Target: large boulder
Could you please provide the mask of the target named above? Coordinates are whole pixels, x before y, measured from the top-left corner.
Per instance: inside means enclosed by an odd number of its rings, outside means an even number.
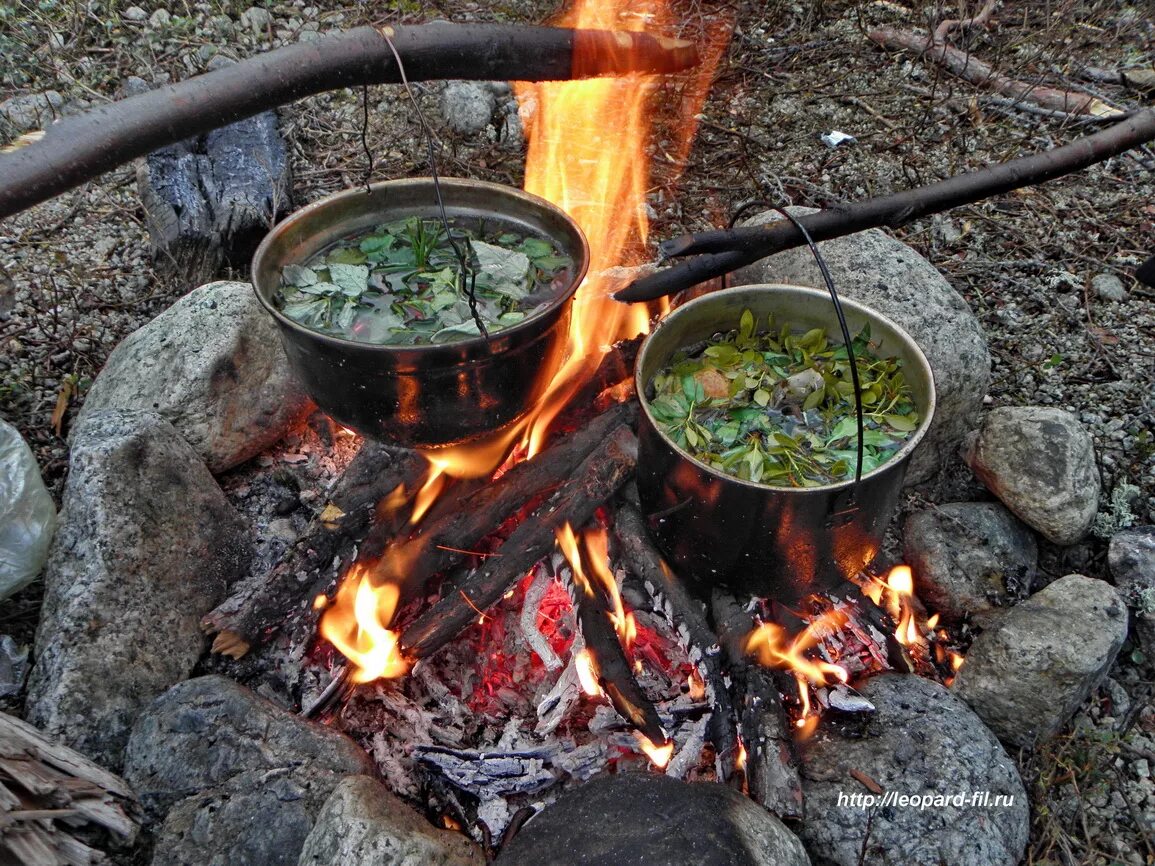
[[[1127,634],[1127,610],[1118,592],[1107,582],[1072,573],[1056,581],[1012,609],[975,639],[951,688],[986,722],[1005,744],[1028,747],[1056,735],[1107,674]]]
[[[157,411],[173,424],[215,474],[226,470],[266,450],[304,417],[311,404],[291,374],[275,323],[257,300],[251,284],[235,282],[215,282],[196,288],[146,325],[129,335],[115,348],[87,395],[78,420],[108,407]]]
[[[461,834],[436,828],[386,789],[381,783],[367,776],[354,776],[346,779],[338,786],[325,804],[305,842],[297,866],[377,866],[382,863],[394,866],[480,866],[486,862],[479,846]]]
[[[888,317],[909,333],[926,356],[933,372],[937,395],[937,412],[927,435],[912,458],[906,481],[912,484],[927,480],[947,461],[953,459],[962,437],[974,427],[990,378],[990,354],[980,324],[961,295],[956,292],[934,266],[912,248],[877,229],[817,244],[840,295],[861,302]],[[824,288],[825,283],[808,246],[774,254],[734,272],[732,285],[778,282]],[[782,219],[777,212],[769,211],[749,219],[745,225],[762,225]],[[813,208],[791,207],[788,211],[797,216],[818,212]]]
[[[1080,541],[1090,530],[1097,513],[1101,486],[1091,436],[1083,425],[1069,412],[1049,407],[1000,407],[988,413],[979,429],[968,437],[963,453],[968,465],[985,486],[1022,520],[1055,544],[1070,545]]]
[[[870,680],[859,689],[877,710],[865,734],[844,735],[825,727],[802,747],[802,777],[807,813],[799,834],[818,863],[842,866],[908,866],[912,864],[949,864],[953,866],[1016,866],[1028,841],[1029,815],[1026,793],[1014,764],[992,733],[966,705],[938,683],[913,675],[885,674]],[[883,792],[863,786],[863,778],[872,780]]]
[[[125,774],[153,821],[164,820],[157,833],[153,866],[294,866],[324,803],[344,777],[371,773],[371,760],[352,740],[333,730],[294,716],[225,677],[208,676],[178,684],[154,702],[136,723],[126,754]]]
[[[36,661],[31,675],[27,707],[29,720],[48,733],[109,767],[117,768],[131,727],[140,711],[163,690],[187,677],[205,647],[199,619],[223,599],[229,584],[242,574],[252,552],[247,525],[235,511],[197,455],[168,422],[152,412],[113,410],[91,413],[76,426],[60,522],[45,571],[45,597],[35,644]]]
[[[811,863],[801,843],[777,818],[728,786],[709,783],[684,783],[662,775],[642,774],[603,775],[564,793],[557,801],[533,818],[503,849],[496,863],[500,866],[603,866],[607,864],[646,864],[650,866],[800,866]]]
[[[903,528],[903,555],[917,577],[919,597],[929,609],[954,621],[968,614],[983,621],[1029,594],[1037,569],[1037,545],[1033,533],[999,503],[948,503],[911,514]]]

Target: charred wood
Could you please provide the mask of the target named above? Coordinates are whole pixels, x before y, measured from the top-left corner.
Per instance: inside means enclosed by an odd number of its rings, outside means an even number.
[[[666,745],[668,738],[653,703],[645,696],[637,682],[610,616],[610,609],[602,592],[590,584],[575,581],[575,604],[582,634],[599,684],[618,714],[656,746]],[[593,572],[586,566],[586,573]]]
[[[225,262],[239,268],[246,266],[259,242],[277,220],[291,208],[289,161],[276,114],[268,111],[150,153],[138,170],[137,181],[151,240],[157,268],[192,287],[215,280]]]
[[[343,474],[333,483],[325,506],[294,545],[288,549],[274,568],[245,582],[226,600],[202,619],[201,626],[207,632],[216,634],[212,651],[240,659],[254,645],[264,643],[279,630],[291,613],[311,607],[312,596],[308,591],[315,586],[318,572],[327,570],[335,561],[348,557],[366,535],[381,503],[400,487],[411,492],[426,477],[428,462],[417,452],[387,446],[372,440],[367,440]]]
[[[690,655],[704,681],[712,711],[709,727],[709,736],[717,755],[723,779],[730,779],[738,751],[734,728],[734,712],[726,682],[720,642],[707,620],[702,604],[692,596],[666,563],[650,538],[642,514],[631,504],[623,503],[616,509],[613,528],[619,562],[631,573],[640,580],[664,611],[668,619],[689,647]]]
[[[489,24],[456,25],[442,22],[415,26],[361,27],[314,41],[286,46],[188,80],[95,108],[52,125],[42,139],[0,156],[0,220],[158,148],[325,90],[361,85],[400,82],[402,63],[409,81],[440,79],[508,80],[563,80],[635,72],[668,73],[687,69],[699,61],[693,43],[641,33]]]
[[[789,721],[782,703],[776,678],[773,672],[749,660],[745,651],[746,638],[755,627],[754,617],[744,610],[734,597],[716,589],[711,600],[715,626],[730,662],[736,690],[740,731],[746,751],[746,774],[750,797],[782,818],[801,819],[805,815],[804,801]]]
[[[633,472],[636,463],[637,439],[627,426],[620,425],[583,461],[572,476],[514,530],[504,544],[475,571],[456,582],[456,590],[444,596],[404,631],[401,637],[402,653],[414,661],[430,656],[453,639],[505,593],[518,580],[526,575],[536,562],[554,549],[556,529],[567,523],[577,528],[588,521],[599,506],[611,497]]]
[[[429,578],[455,567],[465,560],[478,543],[526,505],[552,492],[567,479],[588,456],[620,425],[632,422],[636,407],[622,405],[610,409],[573,434],[564,437],[531,460],[518,463],[495,481],[479,486],[441,513],[428,515],[413,537],[392,545],[385,542],[394,535],[390,526],[375,527],[366,539],[365,552],[369,557],[384,546],[380,561],[375,567],[376,580],[404,584],[407,597],[419,594]]]
[[[1145,109],[1106,129],[1063,146],[892,195],[830,207],[818,213],[802,216],[798,219],[816,242],[841,237],[871,228],[905,226],[915,219],[1049,180],[1077,171],[1155,139],[1155,108]],[[614,295],[615,299],[626,302],[648,301],[681,291],[775,253],[804,245],[805,239],[793,223],[784,220],[766,226],[744,227],[686,235],[668,240],[661,245],[662,253],[672,257],[692,255],[697,256],[641,279]]]

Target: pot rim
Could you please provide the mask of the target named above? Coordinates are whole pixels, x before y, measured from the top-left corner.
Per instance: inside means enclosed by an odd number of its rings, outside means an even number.
[[[489,338],[478,336],[449,342],[411,345],[377,344],[343,338],[309,328],[284,315],[271,301],[272,288],[267,294],[258,283],[259,265],[279,238],[291,228],[340,203],[402,186],[433,185],[433,177],[413,177],[374,182],[368,187],[351,188],[332,193],[298,209],[272,228],[257,247],[250,264],[250,279],[259,301],[280,326],[301,334],[334,348],[381,352],[402,357],[412,356],[415,360],[423,356],[453,351],[473,357],[493,350],[500,351],[500,341],[532,333],[540,328],[540,320],[571,301],[587,275],[591,257],[589,243],[581,226],[565,211],[542,197],[508,185],[464,178],[440,177],[436,180],[443,189],[476,188],[489,191],[499,200],[503,197],[516,199],[555,216],[568,224],[580,241],[580,255],[575,259],[573,276],[569,286],[537,313],[516,324],[492,333]]]
[[[928,383],[927,404],[922,410],[919,425],[902,447],[878,467],[862,475],[857,483],[853,477],[847,480],[811,487],[783,487],[745,480],[708,465],[686,451],[669,437],[651,413],[646,390],[649,383],[642,381],[643,361],[652,347],[654,338],[672,321],[687,311],[718,304],[722,299],[754,291],[809,296],[816,301],[831,304],[829,292],[811,287],[782,283],[763,283],[739,286],[708,292],[674,309],[665,316],[643,341],[635,366],[635,390],[646,418],[662,441],[680,457],[689,461],[700,470],[714,477],[755,491],[802,495],[833,494],[845,491],[894,469],[905,461],[926,435],[935,414],[937,398],[932,369],[925,355],[910,334],[891,319],[873,308],[852,299],[839,296],[843,307],[852,309],[871,320],[876,320],[894,330],[925,372]]]

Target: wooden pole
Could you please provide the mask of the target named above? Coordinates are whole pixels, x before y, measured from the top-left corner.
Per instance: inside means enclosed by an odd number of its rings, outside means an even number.
[[[892,195],[832,207],[798,218],[815,241],[828,240],[872,228],[904,226],[916,219],[1024,187],[1039,184],[1085,168],[1155,139],[1155,108],[1147,108],[1102,131],[1078,139],[1066,145]],[[706,232],[669,239],[660,246],[664,256],[699,256],[639,279],[613,296],[621,302],[642,302],[678,292],[776,253],[806,243],[800,231],[789,221],[781,221],[768,225]]]
[[[459,25],[442,22],[415,26],[360,27],[321,39],[287,46],[185,81],[95,108],[51,126],[42,139],[0,155],[0,219],[43,201],[130,160],[167,145],[312,94],[344,87],[402,81],[398,57],[409,81],[441,79],[509,80],[564,80],[634,72],[667,73],[686,69],[698,63],[693,43],[641,33],[487,24]]]

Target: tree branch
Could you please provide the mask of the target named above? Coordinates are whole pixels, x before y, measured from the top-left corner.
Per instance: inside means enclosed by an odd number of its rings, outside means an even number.
[[[636,72],[665,73],[687,69],[698,61],[692,43],[640,33],[502,25],[437,23],[425,25],[374,28],[362,27],[314,41],[284,47],[191,79],[96,108],[52,125],[42,139],[0,156],[0,219],[45,200],[132,159],[164,146],[295,100],[327,90],[365,84],[396,83],[402,79],[389,42],[397,49],[409,80],[454,79],[499,80],[561,80]]]
[[[825,241],[876,227],[898,228],[922,217],[1049,180],[1077,171],[1155,139],[1155,108],[1145,109],[1106,129],[1060,147],[888,196],[836,206],[798,218],[815,241]],[[661,243],[662,254],[673,257],[702,254],[637,281],[614,295],[616,300],[627,302],[647,301],[677,292],[784,250],[804,245],[804,238],[791,222],[781,221],[768,225],[706,232],[674,238]]]

